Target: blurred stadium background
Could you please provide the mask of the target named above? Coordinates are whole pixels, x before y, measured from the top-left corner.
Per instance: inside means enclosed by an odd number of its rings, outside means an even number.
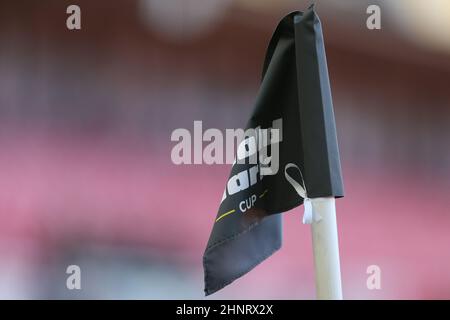
[[[229,171],[229,165],[174,166],[170,159],[170,133],[177,128],[192,128],[194,120],[204,120],[204,128],[243,128],[256,96],[266,46],[279,19],[289,11],[306,9],[307,1],[218,0],[62,1],[11,1],[0,1],[0,298],[203,298],[202,256]],[[351,299],[450,299],[450,2],[444,0],[320,1],[316,4],[323,23],[347,197],[337,201],[344,297]],[[313,265],[309,227],[301,224],[301,208],[285,214],[284,248],[260,266],[211,298],[263,298],[314,299]],[[83,290],[66,290],[66,267],[72,264],[81,266]],[[67,5],[79,4],[82,14],[82,31],[66,30]],[[382,269],[381,291],[366,289],[366,268],[374,263]],[[381,30],[366,29],[367,5],[378,4],[381,8]]]

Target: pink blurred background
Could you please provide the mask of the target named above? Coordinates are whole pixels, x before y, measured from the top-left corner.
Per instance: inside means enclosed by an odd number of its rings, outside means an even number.
[[[202,0],[78,1],[1,1],[0,5],[0,298],[123,298],[128,299],[203,298],[202,256],[229,172],[230,165],[173,165],[170,159],[172,130],[179,128],[193,129],[193,120],[203,120],[203,128],[239,128],[245,125],[257,93],[266,46],[279,19],[289,11],[306,9],[307,1]],[[329,1],[316,4],[323,24],[347,196],[337,201],[344,297],[350,299],[450,299],[450,25],[450,4],[446,1],[371,1]],[[284,248],[247,275],[210,298],[314,299],[314,273],[309,226],[301,224],[301,207],[284,214]],[[66,30],[67,5],[79,4],[82,14],[82,30]],[[382,11],[380,31],[366,29],[367,5],[378,4]],[[66,267],[80,265],[82,290],[66,289]],[[377,264],[381,269],[381,290],[368,290],[366,267]]]

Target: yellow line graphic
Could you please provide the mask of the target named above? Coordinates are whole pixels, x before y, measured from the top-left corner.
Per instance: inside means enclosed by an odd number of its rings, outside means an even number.
[[[237,210],[234,209],[232,210],[231,210],[221,215],[217,218],[215,222],[216,222],[228,215],[233,213]]]
[[[268,191],[268,189],[267,189],[258,197],[261,198],[265,196],[265,195]]]
[[[223,218],[235,212],[237,210],[233,209],[220,215],[215,221],[216,222],[217,222]],[[268,191],[268,189],[266,189],[260,196],[259,194],[259,198],[263,198],[266,194]]]

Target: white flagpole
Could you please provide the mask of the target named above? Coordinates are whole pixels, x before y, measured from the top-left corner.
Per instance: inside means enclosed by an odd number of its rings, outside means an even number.
[[[339,254],[338,237],[336,218],[335,197],[327,197],[325,198],[311,198],[311,202],[314,214],[322,218],[318,221],[312,221],[311,225],[315,270],[316,293],[319,300],[342,300],[342,291]]]

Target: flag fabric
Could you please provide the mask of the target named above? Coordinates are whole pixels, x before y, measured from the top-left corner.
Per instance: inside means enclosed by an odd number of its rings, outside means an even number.
[[[330,87],[321,24],[312,6],[304,12],[291,12],[280,21],[269,43],[263,67],[262,80],[253,111],[246,127],[254,135],[248,134],[238,147],[236,159],[233,165],[203,258],[206,295],[214,293],[249,271],[280,248],[282,243],[282,220],[281,213],[303,204],[305,199],[330,196],[343,197],[343,186]],[[295,187],[296,183],[302,186],[305,191],[301,198]]]

